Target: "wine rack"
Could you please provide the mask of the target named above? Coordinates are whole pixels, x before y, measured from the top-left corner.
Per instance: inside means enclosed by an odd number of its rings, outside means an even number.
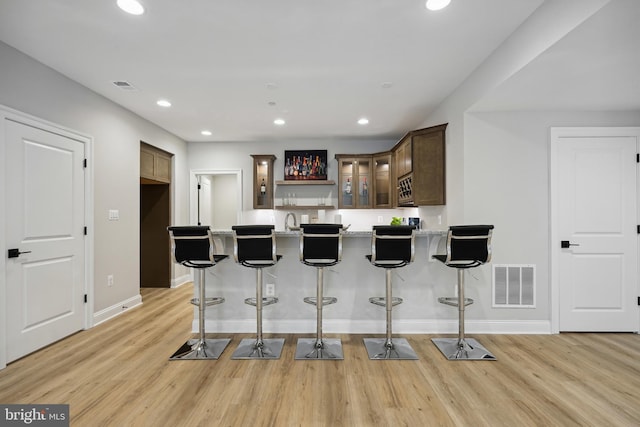
[[[411,173],[409,175],[399,180],[398,181],[398,205],[413,205],[413,198],[412,185],[413,177]]]

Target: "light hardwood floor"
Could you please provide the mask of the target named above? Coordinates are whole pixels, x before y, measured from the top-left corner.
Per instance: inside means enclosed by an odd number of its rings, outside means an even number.
[[[229,360],[239,340],[251,334],[233,334],[231,343],[218,361],[168,361],[169,355],[190,336],[192,308],[188,303],[192,290],[189,285],[176,289],[142,289],[144,305],[115,319],[70,337],[11,364],[0,372],[0,403],[70,403],[71,426],[499,426],[640,426],[640,336],[631,334],[489,335],[474,336],[498,357],[498,361],[447,362],[431,342],[432,335],[405,335],[420,357],[420,361],[370,361],[360,335],[341,335],[345,357],[344,361],[295,361],[295,342],[301,335],[286,335],[285,349],[279,361]]]

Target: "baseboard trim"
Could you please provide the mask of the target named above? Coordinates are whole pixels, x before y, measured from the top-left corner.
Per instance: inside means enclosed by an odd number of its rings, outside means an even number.
[[[484,334],[552,334],[551,322],[547,320],[535,321],[512,321],[495,320],[491,321],[467,321],[464,328],[467,333]],[[458,324],[456,320],[414,319],[416,320],[393,320],[393,334],[456,334],[458,330]],[[328,333],[363,334],[363,333],[382,334],[386,333],[384,320],[353,320],[337,319],[323,321],[323,332]],[[264,319],[263,328],[264,333],[315,333],[316,324],[315,319],[303,320],[278,320]],[[205,319],[205,332],[238,333],[251,333],[256,331],[256,319],[236,320],[223,320]],[[198,326],[198,319],[194,318],[191,329],[196,333]]]
[[[140,294],[133,297],[122,301],[98,312],[94,313],[93,318],[93,326],[97,325],[113,318],[125,312],[142,304],[142,299]]]
[[[170,284],[171,288],[176,288],[181,286],[187,283],[189,283],[193,281],[191,274],[188,274],[172,279]]]

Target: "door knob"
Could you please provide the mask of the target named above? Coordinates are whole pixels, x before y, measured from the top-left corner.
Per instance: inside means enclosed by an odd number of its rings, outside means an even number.
[[[581,246],[578,244],[574,244],[567,240],[562,240],[561,243],[561,248],[570,248],[572,246]]]
[[[8,258],[16,258],[23,254],[31,253],[31,251],[22,251],[22,253],[19,249],[15,248],[16,249],[9,249],[8,252]]]

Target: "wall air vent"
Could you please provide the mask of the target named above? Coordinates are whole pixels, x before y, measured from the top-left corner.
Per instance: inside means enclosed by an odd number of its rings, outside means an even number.
[[[536,303],[535,297],[536,293],[536,269],[535,265],[527,264],[493,264],[493,282],[492,286],[493,294],[493,307],[516,308],[536,308]]]
[[[113,81],[113,84],[119,88],[124,90],[133,91],[137,90],[135,87],[128,82],[126,81]]]

